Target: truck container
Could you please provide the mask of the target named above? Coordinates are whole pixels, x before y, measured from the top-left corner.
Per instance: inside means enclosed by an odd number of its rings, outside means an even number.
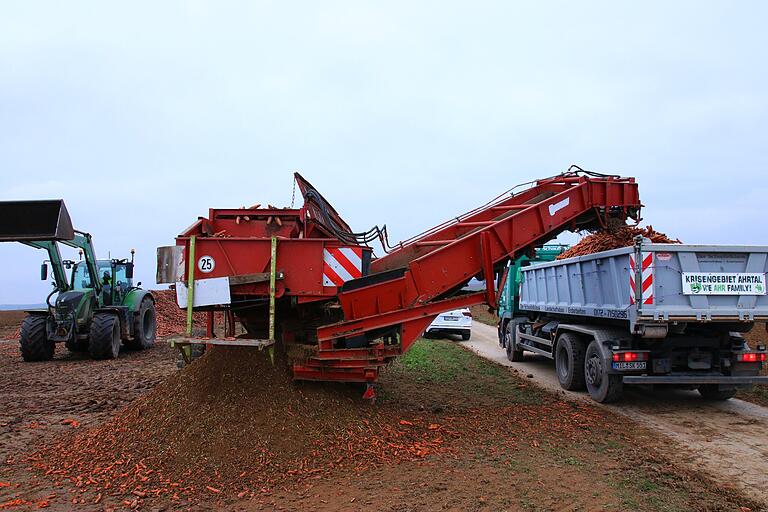
[[[768,296],[766,292],[766,272],[768,268],[768,246],[736,246],[657,244],[638,238],[634,246],[556,261],[538,263],[520,268],[519,306],[514,316],[500,327],[507,336],[502,339],[511,360],[520,360],[525,350],[554,359],[558,379],[563,388],[573,390],[586,388],[593,399],[599,402],[613,401],[621,396],[624,384],[674,385],[695,388],[707,399],[722,400],[732,397],[737,389],[768,381],[768,377],[759,375],[766,356],[765,345],[750,348],[743,337],[758,322],[768,321]]]

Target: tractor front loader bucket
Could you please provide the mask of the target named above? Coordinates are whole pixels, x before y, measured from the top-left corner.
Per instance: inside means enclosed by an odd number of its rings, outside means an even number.
[[[17,241],[15,242],[58,241],[71,240],[75,238],[75,234],[71,220],[63,200],[34,200],[30,201],[0,201],[0,242]]]

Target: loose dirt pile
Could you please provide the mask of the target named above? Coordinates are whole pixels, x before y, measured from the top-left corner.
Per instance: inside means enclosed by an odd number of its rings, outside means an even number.
[[[630,226],[625,226],[617,229],[601,231],[588,235],[575,245],[558,256],[557,260],[578,256],[588,255],[598,252],[632,246],[635,243],[634,238],[638,236],[642,236],[649,239],[654,243],[681,243],[680,239],[672,239],[665,234],[654,230],[652,226],[645,228]]]
[[[162,383],[127,409],[103,425],[43,450],[33,456],[34,466],[46,474],[73,481],[80,490],[119,496],[131,494],[137,497],[166,497],[175,501],[200,496],[245,497],[270,490],[284,478],[309,478],[331,470],[347,468],[352,471],[389,462],[416,460],[440,449],[445,433],[428,429],[404,430],[396,420],[387,420],[358,399],[361,391],[358,387],[293,383],[285,359],[277,355],[273,365],[267,351],[234,347],[214,347],[195,363]]]
[[[157,337],[163,337],[171,335],[184,333],[186,329],[187,317],[186,310],[179,308],[176,299],[176,291],[170,290],[152,290],[152,294],[155,299],[155,303],[157,319]],[[205,325],[206,317],[206,313],[202,312],[193,313],[193,325],[197,326],[201,326]]]

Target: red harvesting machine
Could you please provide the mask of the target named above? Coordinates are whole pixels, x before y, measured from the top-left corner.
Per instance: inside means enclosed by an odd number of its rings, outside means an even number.
[[[381,367],[405,352],[440,312],[485,303],[494,308],[498,299],[494,280],[509,259],[528,253],[564,231],[604,226],[631,218],[638,221],[641,206],[635,179],[588,172],[574,166],[565,173],[516,187],[484,205],[390,248],[384,227],[357,234],[311,184],[295,173],[295,179],[304,201],[302,208],[269,208],[212,209],[176,238],[176,246],[158,249],[158,282],[175,282],[180,306],[209,311],[224,310],[229,320],[225,338],[213,339],[212,319],[208,326],[208,338],[196,342],[263,346],[282,342],[291,357],[295,379],[374,383]],[[463,291],[472,277],[486,281],[484,292]],[[386,254],[376,258],[369,243],[379,240]],[[240,321],[246,334],[234,339],[234,321]]]

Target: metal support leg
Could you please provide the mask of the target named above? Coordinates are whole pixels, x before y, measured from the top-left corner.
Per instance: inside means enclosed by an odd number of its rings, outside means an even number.
[[[268,348],[270,359],[273,365],[275,360],[274,355],[275,329],[275,306],[276,284],[276,267],[277,245],[277,238],[272,235],[271,241],[270,281],[269,290],[270,297],[269,302],[269,341],[273,343]]]
[[[271,241],[271,252],[270,275],[270,279],[269,292],[270,296],[269,303],[269,341],[275,341],[275,306],[276,284],[276,262],[277,240],[276,236],[272,236]]]
[[[192,336],[193,322],[194,288],[195,277],[194,277],[196,265],[195,258],[195,246],[196,236],[192,235],[189,242],[188,274],[187,313],[187,327],[186,332],[187,336]]]

